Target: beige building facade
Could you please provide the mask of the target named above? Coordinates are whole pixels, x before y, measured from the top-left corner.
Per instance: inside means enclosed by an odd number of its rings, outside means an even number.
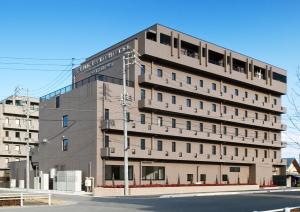
[[[187,184],[191,183],[206,184],[252,184],[267,185],[273,183],[273,176],[284,175],[286,162],[281,159],[281,150],[285,145],[281,140],[281,132],[287,128],[281,121],[281,115],[287,111],[282,105],[280,97],[286,93],[286,71],[277,67],[158,24],[156,24],[119,43],[88,58],[78,67],[73,70],[73,84],[41,98],[40,113],[40,138],[42,142],[32,158],[42,171],[47,172],[52,168],[59,170],[83,170],[83,177],[93,176],[97,186],[123,184],[123,125],[122,108],[120,104],[120,96],[122,92],[122,57],[125,52],[132,51],[135,55],[135,65],[128,65],[127,78],[127,86],[130,102],[128,117],[129,172],[130,184]]]
[[[27,141],[27,123],[26,119],[27,97],[19,96],[10,96],[0,102],[0,121],[1,119],[0,134],[0,176],[1,182],[5,187],[9,180],[9,170],[8,163],[15,161],[26,160],[26,155],[27,149],[26,145]],[[29,98],[29,142],[30,146],[35,146],[38,144],[38,140],[39,124],[38,120],[39,116],[39,100],[35,98]]]

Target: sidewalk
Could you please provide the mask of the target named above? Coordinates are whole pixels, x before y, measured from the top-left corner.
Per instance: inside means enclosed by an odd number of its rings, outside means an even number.
[[[277,192],[287,192],[300,191],[300,188],[280,188],[276,189],[272,188],[274,189],[264,189],[245,191],[241,191],[223,192],[219,192],[193,193],[180,194],[176,194],[162,195],[158,197],[161,198],[171,198],[184,197],[188,197],[207,196],[218,196],[229,195],[248,194],[253,194]]]
[[[83,192],[85,191],[78,192],[66,191],[48,190],[40,190],[32,189],[26,190],[28,189],[11,188],[0,188],[0,194],[3,193],[21,193],[34,193],[47,194],[51,193],[49,194],[69,195],[84,196],[92,196],[92,193],[90,192]]]

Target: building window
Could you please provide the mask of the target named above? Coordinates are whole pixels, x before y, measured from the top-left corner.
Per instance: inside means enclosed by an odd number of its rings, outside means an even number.
[[[105,180],[124,180],[124,166],[122,165],[105,165]],[[133,166],[128,166],[128,178],[129,180],[133,180]]]
[[[240,167],[230,167],[230,172],[240,172]]]
[[[126,115],[126,121],[129,122],[130,122],[130,112],[127,112]]]
[[[235,116],[238,116],[239,113],[237,108],[235,108]]]
[[[109,137],[107,134],[104,138],[104,147],[109,147]]]
[[[171,37],[162,33],[160,33],[160,43],[166,45],[170,46],[171,44]]]
[[[140,120],[141,124],[145,124],[145,114],[140,114]]]
[[[258,94],[255,94],[255,100],[258,101]]]
[[[63,128],[64,128],[68,127],[69,121],[68,115],[64,115],[63,118]]]
[[[277,152],[275,150],[273,153],[273,158],[276,159],[277,159]]]
[[[245,118],[249,117],[248,116],[248,111],[246,109],[245,114]]]
[[[238,136],[239,135],[239,131],[238,128],[235,128],[235,136]]]
[[[255,113],[255,119],[258,119],[258,113]]]
[[[186,149],[187,153],[191,153],[191,143],[187,143],[186,145]]]
[[[238,156],[238,149],[239,148],[235,147],[235,156]]]
[[[16,138],[20,138],[20,132],[15,132],[15,136]]]
[[[163,126],[163,118],[162,117],[158,117],[158,121],[157,119],[158,123],[158,126],[161,126],[159,127]]]
[[[259,150],[255,149],[255,157],[258,158],[258,151]]]
[[[212,133],[215,134],[216,134],[217,129],[216,131],[216,125],[212,125]]]
[[[199,123],[199,131],[202,132],[203,132],[203,123]]]
[[[187,76],[186,78],[186,82],[187,84],[191,84],[191,77]]]
[[[141,76],[144,76],[145,74],[145,65],[141,65],[140,72]]]
[[[172,96],[172,104],[176,104],[176,96]]]
[[[223,181],[227,182],[228,180],[228,175],[226,174],[222,174],[222,181]]]
[[[140,98],[141,100],[145,100],[145,89],[141,89],[140,92],[141,92],[140,95],[141,95]]]
[[[104,120],[109,120],[109,109],[105,109],[104,116]]]
[[[239,93],[238,89],[235,89],[234,92],[235,96],[238,96],[239,94]]]
[[[227,106],[223,106],[223,113],[226,114],[227,114]]]
[[[176,73],[172,72],[172,80],[175,81],[176,81]]]
[[[276,105],[277,105],[277,99],[273,99],[273,104]]]
[[[176,128],[176,119],[172,118],[172,128]]]
[[[130,149],[130,138],[128,136],[127,141],[127,149]]]
[[[267,140],[268,139],[268,135],[267,132],[264,132],[264,140]]]
[[[203,154],[203,144],[199,144],[199,154]]]
[[[162,69],[157,69],[157,77],[162,78],[163,74],[163,73]]]
[[[186,99],[186,107],[191,107],[191,99]]]
[[[5,144],[5,151],[9,151],[9,145],[7,144]]]
[[[193,182],[193,174],[187,174],[187,181],[189,182]]]
[[[163,101],[163,97],[162,93],[157,93],[157,100],[158,102],[162,102]]]
[[[223,146],[223,155],[227,155],[227,147],[225,146]]]
[[[264,102],[267,103],[268,101],[268,97],[265,96],[264,98]]]
[[[245,148],[245,157],[248,157],[248,150],[249,149]]]
[[[264,120],[264,121],[268,121],[268,117],[265,113]]]
[[[148,166],[143,166],[142,169],[142,180],[165,180],[165,167]]]
[[[191,130],[191,121],[186,121],[186,128],[187,130]]]
[[[216,83],[212,83],[212,90],[215,91],[216,91]]]
[[[248,98],[248,93],[249,92],[245,91],[245,98]]]
[[[56,108],[60,108],[60,96],[56,96]]]
[[[176,152],[176,142],[172,142],[172,152]]]
[[[274,141],[277,141],[277,134],[274,134],[273,137]]]
[[[245,129],[245,137],[248,137],[248,131],[249,130]]]
[[[212,145],[212,155],[216,155],[216,146],[214,145]]]
[[[146,34],[146,39],[148,39],[156,42],[157,38],[155,37],[157,37],[156,33],[155,33],[148,31]]]
[[[264,158],[268,158],[267,150],[264,150]]]
[[[16,145],[15,147],[15,151],[19,152],[20,150],[20,145]]]
[[[227,86],[223,85],[223,92],[226,93],[227,93]]]
[[[199,109],[201,109],[202,111],[203,107],[203,101],[199,101]]]
[[[145,150],[145,139],[141,139],[140,142],[141,150]]]
[[[5,131],[5,137],[9,137],[9,131]]]
[[[255,138],[258,138],[258,131],[255,131]]]
[[[206,174],[200,174],[200,181],[205,182],[206,180]]]
[[[278,117],[274,116],[274,123],[277,123],[277,118]]]
[[[203,81],[204,80],[199,80],[199,87],[203,87],[204,86]]]
[[[69,140],[67,139],[63,139],[62,144],[62,150],[64,151],[68,151],[69,147]]]
[[[213,103],[212,106],[212,112],[216,112],[216,104]]]
[[[159,151],[163,151],[163,144],[161,140],[157,140],[157,150]]]
[[[227,135],[227,127],[225,126],[223,126],[223,134],[226,135]]]

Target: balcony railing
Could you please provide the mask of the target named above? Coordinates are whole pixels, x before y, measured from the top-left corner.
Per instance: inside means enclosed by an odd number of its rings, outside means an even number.
[[[74,88],[78,88],[83,86],[87,84],[98,80],[99,81],[107,82],[120,85],[123,85],[123,80],[119,78],[112,77],[104,75],[96,74],[80,81],[64,87],[60,89],[50,93],[44,96],[40,97],[40,100],[41,102],[46,101],[54,97],[67,93],[71,92]],[[132,81],[128,81],[127,79],[127,86],[132,87],[134,87],[134,82]]]

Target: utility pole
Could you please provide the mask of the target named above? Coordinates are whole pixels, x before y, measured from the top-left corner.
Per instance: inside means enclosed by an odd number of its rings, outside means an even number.
[[[29,155],[30,151],[29,140],[29,118],[30,104],[29,100],[28,89],[27,90],[27,97],[26,112],[26,143],[27,147],[26,156],[26,189],[29,190],[30,176],[30,168]]]
[[[123,59],[123,66],[122,70],[123,78],[123,91],[121,99],[121,103],[123,110],[123,120],[124,140],[124,195],[127,196],[129,195],[129,191],[128,174],[128,147],[127,128],[127,124],[128,122],[127,117],[129,101],[130,101],[129,98],[126,87],[127,81],[127,71],[129,71],[129,65],[136,63],[134,62],[136,61],[130,62],[130,60],[135,58],[133,52],[125,52],[122,59]]]

